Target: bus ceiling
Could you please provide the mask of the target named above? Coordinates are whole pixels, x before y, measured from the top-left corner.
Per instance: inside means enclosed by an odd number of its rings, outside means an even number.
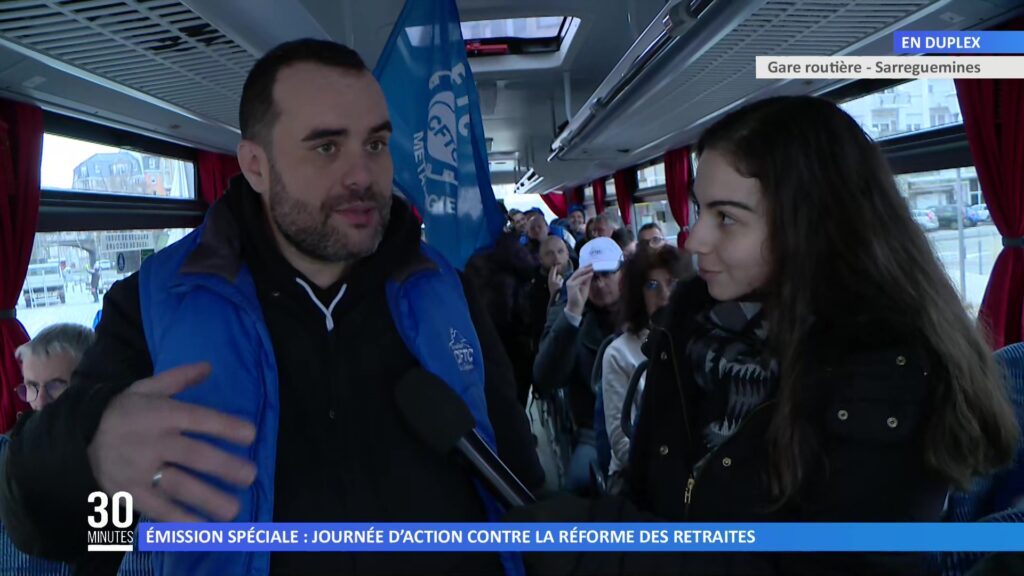
[[[744,102],[774,94],[823,93],[843,87],[840,81],[767,81],[754,79],[754,56],[768,54],[805,55],[865,55],[890,53],[890,32],[903,28],[942,30],[985,28],[1014,16],[1018,0],[752,0],[740,2],[721,0],[458,0],[464,36],[478,88],[494,183],[515,184],[517,193],[536,193],[582,183],[660,156],[666,151],[689,143],[711,119]],[[358,0],[335,2],[316,0],[108,0],[60,4],[39,0],[0,3],[0,95],[35,102],[49,110],[197,148],[232,152],[238,140],[237,107],[244,78],[255,59],[279,42],[302,37],[329,38],[353,46],[372,68],[388,38],[405,0]]]

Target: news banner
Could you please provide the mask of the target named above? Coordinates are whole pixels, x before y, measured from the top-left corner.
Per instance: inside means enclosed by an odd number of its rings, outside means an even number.
[[[890,56],[755,56],[756,78],[761,79],[921,79],[934,78],[957,79],[1001,79],[1024,78],[1024,31],[982,31],[978,32],[918,31],[901,31],[893,34]]]
[[[136,531],[132,529],[133,497],[125,491],[109,496],[97,491],[88,496],[94,512],[89,516],[88,551],[93,552],[151,551],[156,552],[493,552],[601,552],[902,552],[972,551],[979,552],[1024,551],[1024,523],[612,523],[166,523],[140,522]]]
[[[927,524],[875,523],[768,524],[614,523],[546,523],[528,524],[476,523],[455,524],[447,523],[361,524],[351,523],[141,523],[137,535],[138,551],[186,552],[230,552],[253,551],[286,552],[610,552],[798,552],[1024,551],[1024,525],[1011,523]]]

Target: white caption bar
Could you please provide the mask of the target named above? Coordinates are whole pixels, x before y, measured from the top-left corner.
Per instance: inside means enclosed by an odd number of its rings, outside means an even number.
[[[756,56],[756,79],[901,79],[932,78],[995,79],[1024,78],[1024,56],[792,56]]]

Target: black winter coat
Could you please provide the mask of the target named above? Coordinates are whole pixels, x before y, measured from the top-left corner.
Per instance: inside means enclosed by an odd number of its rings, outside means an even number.
[[[750,412],[732,437],[712,452],[697,475],[693,467],[705,453],[697,411],[700,391],[687,369],[686,348],[695,331],[697,313],[712,304],[705,283],[697,278],[678,288],[644,346],[650,361],[638,426],[634,437],[627,480],[627,499],[607,499],[587,504],[569,499],[540,504],[536,510],[516,512],[515,520],[623,522],[939,522],[948,484],[924,462],[924,433],[939,371],[929,369],[936,364],[914,335],[889,317],[858,318],[843,326],[815,326],[811,340],[815,345],[805,371],[815,392],[806,402],[808,421],[819,455],[805,464],[805,480],[796,497],[780,505],[772,497],[768,479],[770,457],[768,429],[779,403],[772,399]],[[808,574],[926,574],[934,571],[932,556],[924,554],[588,554],[568,560],[551,555],[533,555],[528,560],[538,573],[608,574]]]

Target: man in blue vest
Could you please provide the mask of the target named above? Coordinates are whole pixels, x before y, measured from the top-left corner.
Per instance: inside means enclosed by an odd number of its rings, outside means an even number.
[[[148,259],[140,272],[115,285],[107,295],[95,345],[87,352],[73,379],[90,385],[72,387],[45,412],[24,417],[14,431],[0,477],[0,511],[14,542],[27,552],[78,563],[80,571],[99,573],[120,560],[84,552],[90,491],[130,492],[137,512],[158,521],[320,522],[481,521],[498,518],[501,512],[458,460],[431,452],[403,421],[394,399],[394,386],[407,372],[421,367],[439,376],[461,396],[475,417],[478,429],[529,488],[544,482],[525,415],[518,403],[508,361],[490,322],[451,266],[420,242],[420,228],[408,204],[392,195],[391,129],[383,93],[356,53],[334,42],[303,40],[280,45],[258,61],[245,82],[240,110],[242,138],[237,151],[241,172],[194,233]],[[335,554],[199,553],[157,555],[156,574],[461,574],[521,573],[516,558],[497,554]]]

